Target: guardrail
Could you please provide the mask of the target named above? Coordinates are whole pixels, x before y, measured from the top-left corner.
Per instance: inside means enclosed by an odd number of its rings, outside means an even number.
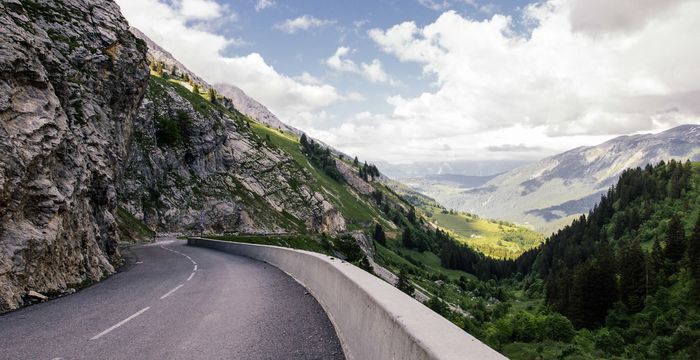
[[[188,238],[188,245],[209,248],[266,262],[287,273],[309,290],[325,310],[335,328],[347,358],[351,360],[418,359],[505,359],[505,357],[409,296],[380,279],[344,261],[317,253],[274,246],[260,245],[196,238]]]

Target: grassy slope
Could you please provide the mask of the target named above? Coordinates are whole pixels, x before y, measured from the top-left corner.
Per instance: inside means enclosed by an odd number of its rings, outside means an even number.
[[[469,214],[461,213],[444,213],[440,209],[432,208],[429,219],[442,229],[447,231],[457,240],[464,243],[488,256],[496,258],[516,258],[525,251],[537,246],[544,241],[544,235],[526,228],[509,223],[480,218]]]
[[[321,244],[318,238],[304,233],[299,235],[283,236],[266,236],[242,235],[206,236],[210,238],[218,240],[231,241],[254,244],[271,245],[291,248],[317,252],[320,253],[327,253],[326,249]]]
[[[545,240],[544,235],[525,227],[502,221],[481,218],[475,215],[453,211],[449,212],[433,199],[412,190],[403,184],[389,180],[385,184],[417,208],[423,215],[435,225],[447,232],[455,239],[490,257],[502,259],[503,258],[512,259],[516,258],[525,251],[537,246]]]
[[[136,242],[140,240],[147,240],[153,238],[153,231],[142,222],[136,218],[127,210],[119,206],[116,213],[116,219],[120,235],[123,240],[129,240],[132,242]]]
[[[348,221],[348,226],[349,230],[356,230],[370,225],[374,220],[378,220],[381,216],[372,206],[349,190],[348,185],[340,183],[330,178],[326,174],[312,166],[300,149],[299,140],[295,135],[270,128],[262,124],[255,122],[251,119],[251,129],[257,134],[266,139],[269,135],[270,144],[280,149],[292,157],[297,165],[305,171],[313,176],[315,183],[309,185],[315,190],[324,194],[329,201],[335,205]]]

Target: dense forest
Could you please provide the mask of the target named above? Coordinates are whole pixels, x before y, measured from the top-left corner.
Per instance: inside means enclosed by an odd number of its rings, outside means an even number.
[[[540,248],[523,258],[523,263],[530,262],[531,269],[546,280],[546,303],[553,309],[567,316],[577,328],[597,329],[604,326],[608,332],[610,344],[607,354],[638,358],[666,358],[676,353],[679,358],[700,358],[700,319],[696,311],[700,301],[700,223],[697,184],[697,176],[691,162],[681,163],[673,160],[667,163],[627,170],[587,216],[583,216],[555,234]]]
[[[454,279],[451,283],[455,290],[443,289],[441,294],[426,304],[491,345],[514,357],[548,357],[539,346],[546,342],[549,349],[559,349],[556,358],[624,358],[683,359],[700,358],[700,224],[700,177],[698,164],[673,161],[626,170],[592,210],[551,236],[545,243],[514,260],[495,260],[462,245],[441,230],[432,228],[415,214],[415,209],[395,206],[378,195],[373,198],[400,230],[395,244],[399,247],[421,253],[435,253],[443,268],[461,270],[474,275],[478,280]],[[458,294],[472,294],[487,291],[494,300],[491,308],[464,300],[459,308],[466,310],[467,316],[442,301],[452,291]],[[537,343],[527,355],[511,349]],[[386,243],[383,229],[374,229],[375,237],[379,243]],[[427,274],[414,270],[405,273],[416,279]]]

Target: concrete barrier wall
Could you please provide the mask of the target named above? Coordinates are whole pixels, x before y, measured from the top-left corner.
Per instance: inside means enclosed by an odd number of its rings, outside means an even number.
[[[310,291],[325,310],[335,327],[347,358],[351,360],[420,359],[506,359],[503,356],[417,301],[380,279],[346,262],[322,254],[273,246],[258,245],[194,238],[189,238],[188,245],[210,248],[266,262],[286,272]]]

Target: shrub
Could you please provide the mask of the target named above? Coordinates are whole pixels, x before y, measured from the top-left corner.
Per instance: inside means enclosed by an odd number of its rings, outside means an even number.
[[[574,338],[575,331],[571,322],[563,315],[556,313],[545,316],[542,327],[543,335],[545,338],[558,341],[569,342]]]
[[[156,140],[159,147],[168,146],[176,146],[184,144],[188,142],[192,124],[188,114],[183,111],[177,111],[175,118],[163,117],[157,117],[156,136]]]

